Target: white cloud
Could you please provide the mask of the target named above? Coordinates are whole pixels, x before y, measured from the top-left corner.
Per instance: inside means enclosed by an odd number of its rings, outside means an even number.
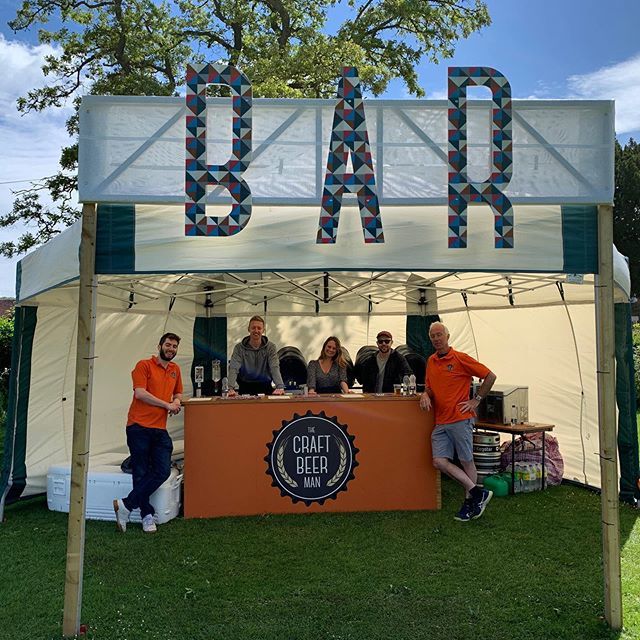
[[[605,67],[591,73],[579,75],[574,75],[568,78],[568,85],[573,97],[584,99],[616,99],[616,130],[618,134],[640,130],[640,54],[625,61]]]
[[[56,51],[49,45],[41,45],[33,46],[17,41],[8,40],[0,33],[0,66],[2,73],[0,80],[0,105],[4,111],[15,111],[15,99],[30,89],[44,86],[46,81],[41,69],[45,56],[52,54]]]
[[[70,107],[22,115],[16,109],[16,99],[31,89],[44,86],[47,82],[40,69],[46,55],[55,52],[49,45],[32,46],[23,42],[8,40],[0,34],[0,136],[0,213],[10,212],[14,198],[14,191],[28,187],[30,181],[54,174],[57,170],[61,148],[70,142],[65,127],[65,121],[71,111]],[[0,258],[0,296],[14,296],[16,259]],[[0,230],[0,241],[15,240],[25,230],[20,224]]]
[[[433,100],[447,100],[448,98],[448,94],[446,90],[440,90],[436,91],[428,92],[426,96],[426,99]]]

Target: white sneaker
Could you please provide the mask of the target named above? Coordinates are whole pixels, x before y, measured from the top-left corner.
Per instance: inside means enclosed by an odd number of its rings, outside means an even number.
[[[149,514],[142,519],[142,526],[143,532],[148,533],[153,533],[157,532],[157,528],[154,516],[155,515]]]
[[[125,506],[122,499],[113,499],[113,506],[116,517],[116,525],[117,529],[123,533],[126,532],[127,525],[130,516],[130,512]]]

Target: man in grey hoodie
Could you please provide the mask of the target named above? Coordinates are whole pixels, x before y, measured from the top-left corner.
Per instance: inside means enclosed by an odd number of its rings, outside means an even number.
[[[278,358],[275,345],[263,335],[265,326],[264,319],[260,316],[254,316],[250,319],[248,328],[249,336],[246,337],[234,347],[229,367],[229,396],[233,396],[237,393],[243,394],[272,393],[278,395],[284,393],[284,385],[280,371]],[[273,390],[272,381],[275,383],[277,389]]]

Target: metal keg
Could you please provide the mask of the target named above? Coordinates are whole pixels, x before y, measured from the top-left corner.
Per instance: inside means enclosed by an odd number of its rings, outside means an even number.
[[[493,432],[486,432],[474,432],[473,437],[473,456],[478,475],[478,484],[483,484],[485,477],[498,473],[500,468],[500,434]]]

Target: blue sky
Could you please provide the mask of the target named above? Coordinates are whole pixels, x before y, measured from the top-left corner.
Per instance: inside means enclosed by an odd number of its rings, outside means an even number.
[[[445,98],[447,66],[491,66],[502,72],[510,81],[514,98],[533,98],[616,99],[616,131],[622,145],[631,137],[640,138],[640,0],[487,0],[493,25],[459,43],[454,58],[437,65],[425,62],[419,67],[419,79],[429,98]],[[69,143],[63,126],[69,110],[65,109],[20,117],[15,108],[15,99],[43,81],[40,67],[42,58],[51,48],[37,45],[36,33],[14,34],[5,23],[13,17],[18,2],[0,0],[0,128],[0,212],[9,211],[13,200],[12,191],[27,186],[29,181],[55,172],[61,145]],[[16,260],[0,259],[0,296],[13,296]],[[408,98],[402,83],[394,82],[385,98]],[[20,228],[0,230],[0,241],[16,238]]]

